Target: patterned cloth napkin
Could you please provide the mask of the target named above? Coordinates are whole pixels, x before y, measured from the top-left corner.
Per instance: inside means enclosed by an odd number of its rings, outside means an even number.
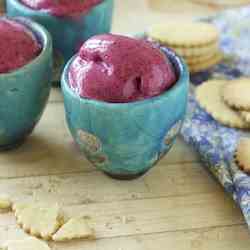
[[[226,190],[240,206],[245,217],[247,223],[250,229],[250,177],[238,169],[233,160],[233,155],[238,141],[241,136],[246,136],[250,137],[250,133],[240,131],[223,126],[216,121],[200,107],[191,92],[189,99],[189,105],[187,117],[182,130],[182,135],[187,143],[193,145],[200,155],[204,164],[212,173]],[[250,76],[250,6],[244,8],[235,10],[228,10],[214,17],[204,20],[213,23],[221,30],[221,48],[225,55],[225,58],[222,63],[207,71],[200,73],[191,76],[191,80],[194,85],[201,84],[204,80],[211,79],[232,79],[244,76]]]

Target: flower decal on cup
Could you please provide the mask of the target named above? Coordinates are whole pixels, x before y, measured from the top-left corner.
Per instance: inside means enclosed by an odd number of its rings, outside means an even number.
[[[178,134],[182,126],[182,122],[184,121],[180,120],[177,122],[176,122],[168,132],[164,139],[164,144],[168,146],[171,145]]]
[[[108,161],[108,157],[106,155],[102,154],[98,155],[97,155],[89,158],[89,159],[96,167],[101,168],[105,166],[106,164],[107,166]]]
[[[104,167],[108,164],[109,160],[107,155],[105,155],[102,151],[102,145],[101,140],[94,135],[88,132],[79,129],[77,133],[78,140],[82,146],[86,156],[87,156],[88,160],[92,163],[97,167],[100,168]]]
[[[181,120],[180,120],[174,124],[168,131],[163,140],[162,146],[161,150],[159,154],[159,160],[163,158],[167,153],[170,149],[181,128],[182,126],[183,121]]]
[[[80,142],[84,147],[87,151],[93,154],[96,153],[101,150],[101,141],[97,137],[92,134],[87,132],[80,129],[79,129],[77,133],[79,134],[77,135]]]

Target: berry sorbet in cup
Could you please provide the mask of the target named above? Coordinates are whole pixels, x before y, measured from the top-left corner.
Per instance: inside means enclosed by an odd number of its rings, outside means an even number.
[[[30,20],[23,18],[18,18],[0,17],[0,31],[1,35],[0,44],[0,91],[1,95],[0,102],[0,150],[4,150],[9,149],[21,144],[32,131],[39,120],[47,103],[51,87],[52,67],[52,42],[50,34],[40,25]]]
[[[183,122],[186,110],[189,80],[189,74],[185,63],[168,48],[158,48],[148,41],[117,35],[107,34],[93,37],[84,43],[77,55],[72,58],[67,65],[62,76],[62,89],[64,97],[67,123],[74,139],[84,154],[96,167],[112,177],[120,179],[134,179],[144,174],[157,163],[159,159],[165,155],[172,146]]]
[[[46,27],[51,34],[53,39],[54,53],[54,69],[53,80],[56,85],[59,81],[63,68],[66,63],[79,49],[82,43],[93,35],[109,32],[111,28],[113,8],[113,0],[54,0],[7,0],[7,13],[11,16],[21,16],[28,17],[36,21]]]

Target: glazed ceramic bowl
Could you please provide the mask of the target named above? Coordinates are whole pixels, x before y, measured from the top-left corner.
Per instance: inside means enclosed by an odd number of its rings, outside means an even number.
[[[40,25],[30,20],[23,18],[12,18],[31,29],[38,40],[43,45],[43,49],[39,55],[32,61],[21,68],[10,73],[0,74],[0,150],[6,150],[21,144],[32,131],[39,120],[47,103],[51,87],[52,65],[52,40],[50,34]]]
[[[167,153],[173,144],[181,128],[185,115],[187,102],[189,79],[189,74],[186,66],[181,59],[168,49],[162,48],[163,52],[168,56],[175,67],[179,79],[173,87],[159,96],[144,100],[125,104],[109,103],[93,100],[81,98],[68,86],[68,75],[69,67],[74,59],[70,60],[65,69],[62,78],[62,88],[66,112],[66,119],[71,133],[75,141],[85,155],[96,167],[112,177],[119,179],[133,179],[142,175],[155,165],[159,159]]]
[[[62,71],[66,63],[79,49],[82,43],[93,35],[109,32],[111,28],[113,8],[113,0],[105,0],[100,4],[93,8],[87,15],[83,14],[76,17],[57,17],[52,15],[47,12],[34,10],[28,7],[27,7],[18,0],[7,0],[7,13],[11,16],[22,16],[31,18],[41,24],[48,29],[52,36],[54,49],[54,62],[55,64],[53,77],[55,82],[59,82]]]

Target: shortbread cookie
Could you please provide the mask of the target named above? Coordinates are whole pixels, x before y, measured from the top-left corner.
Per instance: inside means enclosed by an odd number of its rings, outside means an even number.
[[[182,21],[173,22],[175,21],[167,22],[153,26],[149,29],[148,34],[152,39],[164,44],[168,45],[172,45],[175,47],[187,47],[187,48],[207,45],[212,44],[218,41],[219,37],[219,33],[215,25],[210,24],[201,22],[186,21],[180,22]]]
[[[223,96],[224,100],[230,107],[235,108],[239,110],[250,111],[250,79],[245,78],[243,79],[238,79],[233,81],[232,80],[230,84],[226,85],[223,91]]]
[[[192,57],[196,56],[199,57],[205,56],[209,54],[214,54],[218,52],[219,51],[219,47],[218,43],[215,43],[204,46],[190,47],[189,48],[172,46],[161,44],[164,46],[166,46],[172,48],[178,54],[184,57]]]
[[[243,118],[246,122],[250,123],[250,110],[249,112],[247,111],[240,111],[240,113]]]
[[[237,147],[237,149],[235,155],[235,160],[237,164],[244,172],[249,173],[250,173],[250,138],[242,138],[239,143]]]
[[[203,56],[185,56],[185,55],[183,56],[185,60],[188,64],[194,64],[198,65],[197,64],[206,62],[211,60],[218,56],[218,54],[222,55],[221,54],[219,51],[215,51],[215,52],[210,53],[202,55]]]
[[[249,4],[249,0],[236,0],[238,1],[234,0],[191,0],[194,2],[202,4],[214,5],[228,7],[234,7],[246,4]]]
[[[0,249],[7,250],[50,250],[49,246],[44,242],[35,238],[31,237],[27,237],[26,239],[21,240],[9,241],[4,244]]]
[[[54,234],[52,238],[55,241],[69,241],[75,239],[94,239],[95,237],[94,230],[90,228],[85,218],[82,217],[78,218],[80,217],[76,218],[72,218],[58,230],[57,233]]]
[[[202,62],[194,63],[190,63],[188,64],[190,72],[193,73],[195,73],[206,70],[212,67],[221,62],[223,58],[221,54],[219,53],[217,54],[212,58],[206,61]]]
[[[14,210],[17,221],[21,228],[22,228],[28,233],[34,236],[42,238],[46,240],[51,239],[53,234],[59,229],[62,224],[62,215],[60,209],[58,205],[45,204],[27,203],[21,203],[13,206],[13,210]]]
[[[196,89],[196,98],[202,108],[206,110],[213,118],[224,125],[231,127],[245,129],[250,128],[250,124],[244,121],[244,120],[240,115],[239,113],[229,108],[223,101],[222,97],[222,93],[223,89],[227,83],[227,81],[221,80],[212,80],[206,82],[202,84],[198,87]]]
[[[12,206],[12,202],[11,202],[10,198],[9,198],[6,196],[1,196],[0,194],[0,213],[2,212],[6,212],[11,210]]]

